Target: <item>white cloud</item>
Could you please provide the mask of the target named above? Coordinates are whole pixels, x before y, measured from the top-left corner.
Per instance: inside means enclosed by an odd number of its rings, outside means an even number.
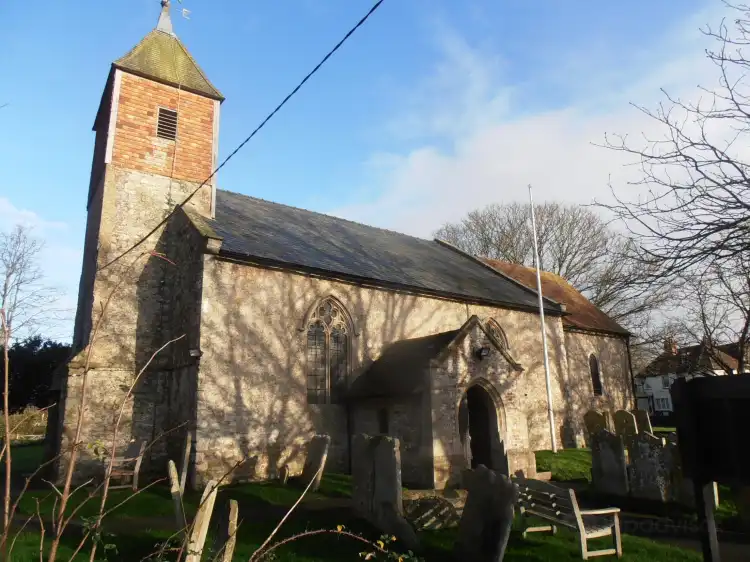
[[[37,231],[44,231],[66,229],[67,225],[62,222],[49,221],[45,220],[36,213],[32,211],[16,207],[11,201],[4,197],[0,197],[0,230],[7,231],[18,225],[30,227]]]
[[[492,202],[527,200],[527,184],[533,184],[536,201],[551,200],[586,203],[607,198],[610,178],[614,185],[624,185],[638,171],[625,165],[624,155],[593,145],[603,143],[606,132],[655,137],[662,132],[656,123],[628,104],[632,102],[650,107],[662,100],[660,86],[677,95],[696,96],[696,85],[715,83],[715,68],[705,59],[699,26],[720,20],[720,15],[714,10],[691,15],[653,45],[641,45],[619,72],[596,54],[566,67],[567,93],[572,101],[561,108],[528,113],[521,98],[529,84],[511,84],[503,77],[503,65],[497,58],[473,48],[452,32],[444,32],[440,43],[443,57],[432,74],[414,89],[417,97],[409,100],[407,115],[397,115],[391,128],[402,139],[411,134],[413,140],[423,140],[406,153],[379,153],[370,160],[377,172],[371,179],[377,197],[332,211],[337,215],[427,237],[444,222],[458,220],[468,211]],[[540,85],[555,82],[560,78],[540,79]]]
[[[0,197],[0,232],[8,232],[18,224],[31,228],[31,235],[41,240],[44,244],[36,260],[44,275],[44,285],[55,288],[61,296],[55,305],[54,319],[42,323],[40,327],[43,336],[61,340],[69,340],[73,331],[73,321],[75,314],[82,250],[78,245],[68,242],[71,232],[68,223],[47,220],[34,211],[19,208],[6,198]]]

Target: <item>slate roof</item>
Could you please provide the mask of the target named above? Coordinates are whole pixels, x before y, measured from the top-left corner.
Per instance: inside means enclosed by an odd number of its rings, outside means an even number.
[[[542,291],[544,296],[564,305],[568,314],[562,318],[563,325],[573,328],[590,331],[611,333],[619,335],[629,335],[628,331],[606,315],[563,278],[558,275],[548,272],[541,272]],[[537,290],[536,269],[516,264],[494,259],[484,258],[484,261],[509,276],[528,287]]]
[[[303,269],[320,274],[357,282],[367,282],[388,288],[411,289],[444,297],[535,311],[539,309],[536,293],[505,277],[471,257],[436,241],[430,241],[326,215],[217,189],[215,219],[206,222],[222,240],[220,254],[268,265]],[[558,304],[547,301],[544,310],[556,316],[563,312]]]
[[[419,338],[402,340],[389,345],[377,360],[353,382],[348,394],[350,399],[401,396],[418,393],[423,390],[426,382],[425,369],[429,368],[429,363],[459,334],[460,330],[454,330]]]
[[[114,67],[119,68],[149,78],[218,100],[223,101],[224,97],[211,83],[182,43],[176,35],[155,28],[147,35],[127,54],[113,63]]]
[[[738,361],[720,349],[720,346],[715,346],[702,342],[701,344],[679,348],[676,353],[665,351],[645,367],[637,376],[654,376],[672,374],[714,374],[714,371],[732,369],[736,374],[738,367]]]

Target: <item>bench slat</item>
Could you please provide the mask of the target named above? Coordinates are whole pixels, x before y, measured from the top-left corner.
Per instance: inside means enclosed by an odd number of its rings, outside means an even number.
[[[543,498],[547,500],[553,500],[559,503],[564,503],[572,507],[572,504],[569,498],[568,493],[561,493],[563,494],[555,493],[543,492],[535,490],[529,488],[525,488],[521,487],[520,490],[521,495],[533,498]]]
[[[563,513],[560,517],[550,513],[543,508],[535,507],[533,508],[522,508],[522,513],[525,515],[532,515],[556,524],[562,525],[573,529],[577,528],[577,524],[573,518],[568,518]]]
[[[569,498],[565,498],[551,495],[534,494],[526,492],[521,492],[519,496],[521,500],[534,501],[541,501],[547,503],[553,503],[562,506],[566,506],[570,510],[574,509],[571,502]]]

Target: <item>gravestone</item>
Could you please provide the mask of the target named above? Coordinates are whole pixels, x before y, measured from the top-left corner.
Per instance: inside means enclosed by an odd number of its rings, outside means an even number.
[[[584,422],[587,432],[589,438],[600,431],[608,428],[605,416],[600,412],[596,410],[589,410],[584,416]]]
[[[670,489],[672,464],[671,455],[664,444],[663,440],[647,433],[641,433],[635,437],[632,445],[629,472],[629,477],[631,492],[634,497],[665,502],[669,500],[671,493]]]
[[[632,411],[633,415],[635,416],[639,432],[645,432],[653,434],[653,430],[649,415],[646,410],[637,409]]]
[[[192,448],[192,435],[188,430],[185,440],[182,453],[179,481],[180,494],[184,494],[185,491]]]
[[[669,457],[670,475],[670,491],[669,500],[695,510],[696,505],[694,491],[694,485],[692,480],[684,476],[679,448],[676,438],[676,434],[670,434],[675,436],[674,440],[667,436],[666,453]]]
[[[210,480],[205,488],[189,534],[185,562],[201,562],[202,555],[216,499],[218,488],[218,481]]]
[[[444,497],[438,496],[431,496],[404,502],[404,509],[406,518],[416,530],[438,530],[446,528],[454,527],[459,523],[460,517],[458,512],[453,503]]]
[[[615,412],[614,417],[615,433],[621,437],[626,444],[630,440],[639,433],[639,429],[635,415],[630,412],[623,410],[619,410]]]
[[[631,449],[634,437],[639,433],[635,416],[630,412],[623,410],[619,410],[615,412],[613,419],[614,419],[615,432],[622,440],[625,446],[628,460],[631,455],[630,450]]]
[[[400,446],[399,439],[385,435],[373,436],[359,434],[354,436],[352,444],[352,507],[359,516],[367,520],[382,532],[393,535],[408,549],[417,550],[420,546],[415,531],[404,517],[402,496]]]
[[[226,512],[220,523],[219,537],[219,558],[220,562],[232,562],[234,557],[234,551],[236,546],[238,514],[238,501],[231,499]]]
[[[627,496],[629,489],[627,466],[624,446],[621,438],[605,429],[604,428],[591,436],[592,464],[592,484],[595,490],[600,493],[622,496]]]
[[[498,474],[482,465],[473,470],[465,472],[463,479],[468,490],[468,495],[458,529],[458,536],[454,549],[455,559],[476,562],[502,562],[512,526],[514,512],[514,506],[519,496],[518,486],[512,482],[504,475]]]
[[[312,481],[314,482],[310,487],[310,491],[317,491],[320,485],[327,457],[331,439],[329,435],[315,435],[307,446],[307,454],[301,477],[302,486],[306,486]]]
[[[168,460],[168,474],[170,482],[170,492],[173,502],[173,506],[177,529],[182,530],[186,528],[187,524],[183,508],[183,495],[180,486],[180,481],[175,464],[172,460]]]

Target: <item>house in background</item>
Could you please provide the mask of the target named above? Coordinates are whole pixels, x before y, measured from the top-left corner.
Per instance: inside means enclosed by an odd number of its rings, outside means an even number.
[[[648,411],[653,419],[663,422],[669,421],[673,411],[670,389],[674,381],[678,378],[690,379],[697,377],[737,374],[739,362],[731,353],[738,353],[739,344],[714,345],[706,338],[700,344],[678,348],[674,339],[666,339],[664,345],[664,351],[641,371],[635,378],[635,388],[637,408]]]

